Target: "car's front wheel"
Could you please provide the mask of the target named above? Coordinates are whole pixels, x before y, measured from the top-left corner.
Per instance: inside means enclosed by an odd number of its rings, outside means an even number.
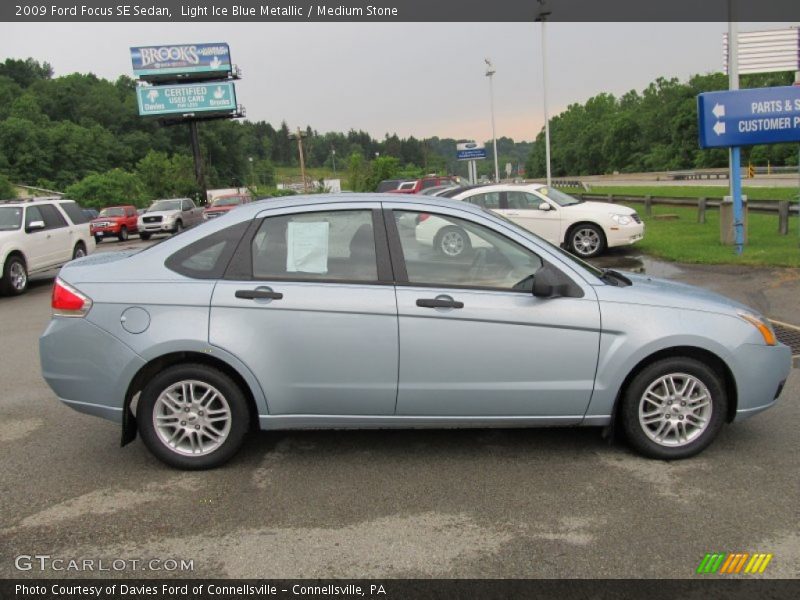
[[[601,228],[595,224],[588,223],[576,225],[570,232],[568,243],[570,250],[575,254],[584,259],[596,257],[604,251],[606,246],[605,236]]]
[[[719,375],[705,363],[692,358],[675,357],[659,360],[642,369],[632,380],[623,397],[620,418],[629,442],[637,451],[648,457],[666,460],[686,458],[696,455],[710,445],[723,425],[727,411],[727,398],[724,384]]]
[[[239,449],[249,428],[249,412],[246,399],[241,389],[230,377],[215,368],[197,364],[186,364],[169,367],[153,378],[142,391],[137,409],[137,420],[144,443],[155,456],[170,466],[190,470],[216,468],[228,461]]]
[[[183,225],[182,221],[178,220],[175,224],[173,231],[174,235],[180,233],[183,229]]]
[[[141,232],[139,234],[140,239],[144,241],[148,241],[151,237],[151,233]]]
[[[7,259],[3,267],[2,278],[0,282],[0,291],[8,295],[20,295],[26,291],[28,284],[28,274],[25,262],[21,256],[13,255]]]
[[[127,228],[124,226],[122,226],[118,235],[118,239],[123,242],[128,240],[128,236],[129,237]]]

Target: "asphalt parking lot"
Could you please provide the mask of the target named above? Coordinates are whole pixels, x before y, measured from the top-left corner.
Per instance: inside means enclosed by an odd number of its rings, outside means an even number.
[[[193,560],[194,570],[169,576],[222,577],[469,577],[473,578],[564,577],[691,577],[706,552],[767,552],[775,555],[762,577],[800,577],[800,534],[797,527],[800,373],[793,370],[778,406],[750,420],[724,429],[714,444],[697,458],[671,463],[641,459],[620,443],[609,445],[595,429],[263,433],[251,436],[238,456],[224,468],[208,472],[184,473],[165,467],[148,453],[140,441],[120,449],[118,425],[69,410],[58,402],[39,374],[37,339],[49,319],[50,276],[35,279],[27,296],[0,299],[0,491],[0,577],[89,576],[93,573],[17,571],[15,556],[38,554],[64,558]],[[605,259],[605,266],[639,269],[702,285],[736,297],[783,321],[799,324],[800,269],[753,270],[665,265],[624,251]],[[165,572],[126,570],[101,576],[165,576]],[[133,239],[127,243],[103,242],[101,252],[143,244]]]

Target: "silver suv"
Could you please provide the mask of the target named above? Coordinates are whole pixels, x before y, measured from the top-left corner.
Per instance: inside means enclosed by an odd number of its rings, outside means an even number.
[[[95,244],[90,232],[88,220],[76,202],[57,198],[0,201],[0,264],[2,268],[2,278],[0,282],[0,292],[10,295],[17,295],[26,292],[29,275],[57,268],[73,259],[85,256],[94,250]]]

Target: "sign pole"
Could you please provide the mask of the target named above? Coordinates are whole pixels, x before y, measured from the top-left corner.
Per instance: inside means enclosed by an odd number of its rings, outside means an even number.
[[[735,250],[737,255],[741,255],[743,251],[744,238],[743,231],[743,211],[741,189],[741,161],[740,146],[730,147],[729,154],[730,170],[729,174],[730,182],[730,191],[733,202],[733,213],[735,241]],[[729,90],[739,90],[738,57],[738,25],[735,20],[733,4],[735,0],[728,0],[729,13],[728,32],[728,56]]]
[[[193,154],[196,183],[201,193],[201,203],[206,205],[207,199],[207,192],[202,161],[197,121],[192,119],[189,124],[192,152]]]

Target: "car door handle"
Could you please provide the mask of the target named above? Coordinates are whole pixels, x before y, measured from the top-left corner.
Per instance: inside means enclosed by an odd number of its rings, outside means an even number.
[[[417,299],[415,304],[419,307],[430,308],[451,308],[460,309],[464,307],[464,303],[452,299],[438,298],[432,299]]]
[[[267,289],[257,289],[253,290],[238,290],[234,293],[236,298],[247,299],[270,299],[279,300],[283,298],[283,294]]]

